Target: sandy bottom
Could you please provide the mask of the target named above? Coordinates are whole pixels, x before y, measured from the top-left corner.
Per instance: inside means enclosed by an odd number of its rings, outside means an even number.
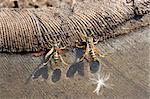
[[[149,43],[150,29],[146,28],[142,28],[136,32],[110,39],[100,43],[98,46],[101,51],[105,54],[109,52],[108,56],[100,59],[101,64],[103,73],[111,75],[107,83],[114,84],[113,89],[104,88],[102,95],[98,96],[92,92],[97,86],[90,83],[89,79],[92,75],[89,69],[89,63],[85,62],[84,68],[79,68],[79,72],[75,72],[72,78],[66,78],[66,74],[70,67],[59,66],[61,67],[56,67],[62,69],[62,74],[60,80],[55,83],[51,81],[51,77],[52,71],[50,71],[49,77],[46,81],[41,77],[35,80],[31,80],[26,84],[27,79],[36,66],[40,63],[40,58],[35,58],[30,55],[32,54],[19,55],[21,54],[9,54],[1,53],[0,56],[0,99],[149,99],[149,84],[150,82],[148,78],[150,69],[149,55]],[[74,55],[70,53],[67,53],[67,57],[64,58],[69,62],[73,60]]]

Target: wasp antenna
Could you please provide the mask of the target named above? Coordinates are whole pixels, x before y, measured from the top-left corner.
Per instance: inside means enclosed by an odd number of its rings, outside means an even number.
[[[91,30],[89,29],[86,30],[86,35],[89,36],[91,35]]]
[[[90,36],[94,36],[94,32],[92,31],[90,35]]]
[[[86,36],[85,34],[81,34],[81,38],[83,42],[84,40],[85,42]]]
[[[57,46],[60,46],[61,42],[62,41],[58,41]]]

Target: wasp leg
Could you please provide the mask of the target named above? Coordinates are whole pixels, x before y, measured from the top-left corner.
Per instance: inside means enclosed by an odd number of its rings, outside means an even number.
[[[76,44],[76,47],[79,48],[84,48],[84,46],[80,46]]]
[[[94,45],[98,44],[99,40],[99,38],[95,43],[94,41]]]
[[[87,36],[86,37],[86,33],[82,34],[81,37],[82,41],[85,41]]]
[[[63,50],[67,48],[67,46],[63,46],[65,47],[62,47],[59,49]]]
[[[64,54],[64,51],[63,50],[59,48],[55,48],[58,52],[60,54]]]
[[[33,57],[37,57],[41,56],[45,54],[45,51],[41,51],[33,53],[32,54]]]
[[[100,37],[98,40],[97,39],[95,43],[94,41],[94,45],[95,45],[100,41]]]
[[[54,49],[52,46],[52,49],[45,55],[45,59],[49,58],[47,57],[49,56],[53,53]]]
[[[80,48],[84,48],[84,44],[82,47],[82,45],[78,45],[80,44],[78,40],[77,42],[76,40],[75,47]],[[82,41],[84,41],[83,39]]]
[[[100,57],[105,57],[107,55],[102,55],[97,47],[94,46],[94,50],[99,56]]]
[[[54,68],[52,64],[52,61],[49,61],[49,65],[48,72],[50,74],[51,69],[53,72]]]
[[[90,57],[85,57],[85,61],[86,59],[89,63],[91,61],[91,57],[89,58]]]
[[[59,55],[61,61],[64,65],[68,66],[68,65],[63,59],[61,55]]]
[[[97,53],[100,57],[104,58],[106,55],[103,55],[99,53]]]
[[[89,44],[87,44],[85,53],[81,59],[80,58],[80,62],[83,61],[83,60],[88,53],[89,55]]]

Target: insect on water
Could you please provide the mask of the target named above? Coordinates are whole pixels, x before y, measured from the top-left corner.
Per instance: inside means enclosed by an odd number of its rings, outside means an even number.
[[[88,29],[86,34],[85,32],[82,36],[82,44],[80,45],[76,45],[76,47],[84,49],[85,51],[83,55],[80,59],[79,61],[83,61],[85,59],[89,61],[90,63],[90,69],[92,73],[94,73],[98,71],[99,69],[100,64],[99,59],[97,56],[102,57],[104,57],[104,55],[101,55],[99,50],[95,47],[95,44],[97,44],[99,40],[98,39],[95,43],[94,41],[94,37],[92,36],[95,34]]]
[[[68,65],[63,59],[61,55],[63,52],[62,50],[66,48],[66,47],[61,48],[59,47],[60,43],[61,42],[58,43],[54,42],[53,46],[50,51],[46,54],[44,58],[47,60],[51,60],[50,61],[51,64],[49,65],[53,66],[53,62],[55,66],[56,64],[57,66],[61,64],[58,63],[62,62],[65,66],[69,66]],[[55,69],[54,71],[53,68],[50,68],[53,70],[52,76],[52,81],[55,82],[59,80],[61,75],[61,70],[59,69]]]
[[[55,42],[54,42],[52,46],[53,46],[50,51],[46,54],[44,58],[46,59],[44,60],[48,60],[52,61],[52,59],[55,64],[55,65],[59,65],[57,64],[61,61],[64,65],[68,66],[68,65],[63,59],[61,55],[63,52],[62,50],[66,48],[66,47],[61,48],[59,47],[60,43],[59,41],[59,43]]]
[[[31,77],[33,79],[38,78],[41,74],[43,78],[47,79],[48,77],[48,63],[50,63],[50,67],[53,71],[52,75],[52,79],[54,82],[58,81],[59,77],[60,79],[61,74],[61,70],[59,69],[53,69],[52,65],[53,67],[53,65],[57,66],[62,64],[59,64],[62,62],[65,66],[69,66],[68,65],[63,59],[61,55],[63,52],[62,50],[66,48],[66,47],[61,48],[59,47],[60,43],[61,42],[57,43],[55,40],[52,45],[52,48],[48,51],[44,57],[44,58],[41,64],[32,72]],[[47,71],[44,71],[45,70]]]

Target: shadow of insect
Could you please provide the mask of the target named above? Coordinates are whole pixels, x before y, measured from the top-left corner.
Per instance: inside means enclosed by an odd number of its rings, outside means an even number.
[[[83,58],[84,53],[84,49],[80,48],[75,48],[75,52],[76,58],[74,62],[69,68],[66,74],[67,77],[73,77],[77,71],[80,76],[84,76],[84,61],[83,60],[81,61],[82,56]],[[94,73],[98,71],[99,69],[100,64],[98,60],[94,60],[96,61],[91,61],[90,64],[90,69],[91,73]]]
[[[52,81],[55,82],[56,82],[60,79],[61,75],[61,70],[57,68],[58,69],[54,69],[53,66],[56,66],[54,67],[58,66],[63,65],[59,63],[63,63],[65,66],[69,66],[68,65],[63,59],[61,53],[62,55],[63,51],[66,47],[62,48],[59,47],[60,43],[61,42],[56,43],[58,42],[53,42],[52,47],[44,56],[40,65],[36,67],[29,78],[30,79],[35,79],[39,77],[41,75],[44,79],[48,79],[49,73],[48,62],[50,65],[50,69],[53,71],[52,76]]]
[[[48,74],[49,76],[48,71],[48,66],[46,65],[47,66],[43,66],[36,69],[34,71],[32,74],[31,78],[34,79],[38,78],[41,74],[42,78],[47,79],[48,79]]]
[[[36,67],[28,79],[27,78],[26,85],[28,83],[30,79],[34,79],[32,80],[39,78],[39,76],[43,76],[41,77],[47,80],[49,76],[49,69],[47,64],[45,64],[41,63],[38,67]],[[52,78],[51,79],[53,83],[54,81],[54,83],[60,80],[61,76],[61,70],[57,68],[56,69],[52,69],[52,73],[53,72],[51,76]]]
[[[74,62],[69,68],[66,74],[67,77],[73,77],[76,72],[80,73],[79,74],[79,75],[84,76],[84,62],[83,61],[79,61],[82,56],[83,56],[84,52],[82,48],[76,48],[74,49],[75,55],[76,57]]]
[[[60,80],[61,76],[61,70],[57,68],[58,69],[53,70],[52,76],[51,80],[53,81],[51,82],[55,82],[54,83]]]
[[[87,30],[87,32],[82,35],[82,41],[81,43],[77,42],[76,45],[75,51],[76,57],[75,62],[72,64],[67,72],[67,77],[73,77],[73,76],[76,72],[77,71],[82,75],[84,75],[84,72],[81,72],[81,70],[84,70],[84,64],[83,60],[85,59],[89,62],[90,68],[91,73],[96,73],[99,69],[101,65],[99,59],[99,57],[105,57],[104,55],[100,54],[100,52],[95,46],[95,44],[97,44],[99,40],[98,39],[95,43],[94,40],[94,33],[89,30]]]
[[[31,80],[29,79],[34,79],[32,80],[39,78],[37,77],[42,76],[42,78],[47,79],[48,79],[49,74],[48,73],[48,67],[46,63],[43,62],[37,66],[33,71],[31,74],[27,79],[25,83],[26,84]]]

